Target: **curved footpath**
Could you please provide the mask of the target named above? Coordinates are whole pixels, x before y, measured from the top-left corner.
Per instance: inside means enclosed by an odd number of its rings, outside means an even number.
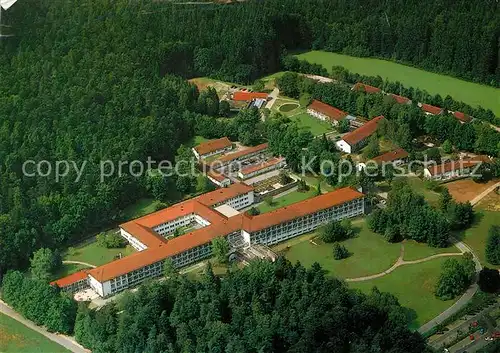
[[[460,253],[445,253],[433,255],[428,257],[416,260],[406,261],[404,259],[404,244],[401,245],[401,250],[400,255],[395,264],[385,271],[373,275],[355,278],[348,278],[344,280],[347,282],[358,282],[371,280],[379,278],[391,273],[396,269],[401,266],[421,263],[442,257],[457,256],[461,255],[467,252],[471,253],[476,266],[476,272],[479,272],[482,268],[481,264],[478,258],[471,248],[464,243],[452,238],[450,239],[456,247],[460,250]],[[419,333],[424,334],[453,315],[465,306],[478,290],[478,285],[474,282],[462,296],[451,306],[433,319],[426,323],[418,329]]]
[[[460,298],[450,307],[446,310],[419,328],[418,331],[419,333],[423,334],[427,332],[444,321],[464,307],[475,294],[478,290],[478,286],[475,279],[475,281]],[[477,256],[469,246],[464,243],[452,238],[452,241],[455,241],[455,245],[460,251],[465,252],[469,252],[473,255],[473,259],[475,263],[477,273],[482,270],[482,266]]]
[[[85,262],[75,261],[69,260],[65,260],[61,262],[64,264],[76,264],[86,266],[92,268],[96,268],[96,266]]]
[[[344,280],[347,282],[358,282],[371,280],[382,277],[392,272],[396,269],[401,266],[420,263],[432,260],[437,258],[451,256],[461,256],[464,252],[459,247],[460,253],[445,253],[433,255],[428,257],[416,260],[404,261],[404,244],[401,244],[401,248],[400,255],[398,259],[395,264],[388,269],[382,272],[373,275],[354,278],[348,278]]]
[[[429,331],[437,325],[441,323],[457,312],[468,303],[470,299],[474,296],[478,289],[477,281],[475,281],[464,294],[449,308],[419,328],[417,332],[423,334]],[[463,252],[469,252],[473,255],[473,259],[476,265],[476,272],[478,273],[483,269],[479,259],[472,249],[466,244],[453,238],[451,238],[457,248]],[[471,201],[472,206],[474,206],[490,193],[500,186],[500,181],[487,189],[480,194]]]

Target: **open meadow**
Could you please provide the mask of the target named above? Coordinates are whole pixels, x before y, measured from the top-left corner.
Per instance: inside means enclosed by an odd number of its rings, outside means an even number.
[[[326,270],[329,275],[344,279],[358,279],[384,272],[395,264],[401,253],[401,243],[389,243],[380,235],[369,230],[365,219],[355,219],[352,224],[357,231],[356,237],[341,242],[351,254],[346,260],[335,260],[333,256],[333,245],[323,243],[317,236],[321,230],[288,241],[274,246],[273,250],[284,255],[292,263],[299,262],[308,268],[316,261]],[[392,272],[375,279],[348,282],[350,287],[359,289],[365,292],[376,286],[382,291],[386,291],[396,295],[401,303],[412,310],[412,328],[417,328],[450,306],[453,301],[442,301],[434,297],[434,287],[441,270],[441,265],[445,258],[414,264],[406,264],[397,268]],[[432,248],[424,244],[420,244],[413,241],[405,241],[403,260],[409,261],[422,259],[433,255],[445,253],[458,253],[458,249],[453,246],[444,249]]]
[[[473,106],[481,106],[486,109],[490,109],[498,116],[500,116],[500,89],[466,81],[440,74],[430,72],[408,66],[385,60],[370,58],[362,58],[322,51],[310,51],[296,56],[300,59],[313,63],[320,64],[330,71],[333,66],[342,66],[352,72],[370,76],[380,76],[391,81],[400,81],[404,86],[418,88],[427,91],[432,94],[439,94],[444,98],[447,94],[459,101],[462,101]]]
[[[50,340],[39,333],[34,331],[8,316],[0,313],[0,353],[57,353],[70,352],[70,351]]]

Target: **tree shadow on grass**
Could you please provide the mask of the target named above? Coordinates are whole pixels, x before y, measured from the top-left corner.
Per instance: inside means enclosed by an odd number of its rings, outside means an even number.
[[[452,236],[458,240],[462,242],[465,238],[465,234],[467,230],[480,224],[483,218],[484,218],[484,214],[485,213],[476,211],[474,214],[474,218],[469,228],[455,231],[452,232]]]

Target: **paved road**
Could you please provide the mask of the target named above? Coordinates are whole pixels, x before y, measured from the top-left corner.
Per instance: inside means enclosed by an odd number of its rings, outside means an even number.
[[[489,344],[493,342],[491,341],[486,341],[485,338],[490,334],[485,334],[481,336],[477,334],[475,335],[476,339],[474,341],[470,341],[469,338],[465,339],[471,342],[460,348],[457,347],[458,345],[455,346],[450,349],[450,353],[473,353],[485,347]],[[500,330],[500,326],[495,329],[496,331]]]
[[[446,344],[446,343],[454,340],[458,331],[464,332],[468,332],[470,326],[473,322],[478,321],[482,316],[500,306],[500,303],[497,302],[487,307],[477,314],[472,316],[465,321],[461,324],[454,328],[446,332],[430,344],[436,349]]]
[[[77,343],[71,338],[64,335],[51,333],[46,330],[42,327],[36,325],[30,321],[26,319],[9,307],[7,304],[0,300],[0,312],[16,320],[31,329],[38,332],[52,341],[59,344],[69,350],[76,353],[88,353],[91,351],[84,348]]]
[[[492,192],[498,187],[500,187],[500,182],[498,182],[487,189],[480,194],[471,201],[472,206],[474,206],[478,203],[491,192]]]
[[[433,319],[428,322],[419,328],[418,332],[422,334],[431,330],[432,328],[441,323],[460,310],[464,306],[467,304],[470,299],[474,296],[478,289],[478,285],[474,282],[467,290],[453,305]],[[481,264],[478,258],[471,248],[462,242],[457,241],[456,239],[452,238],[452,241],[457,248],[462,252],[469,252],[473,255],[473,259],[475,263],[476,267],[476,272],[479,272],[482,268]]]

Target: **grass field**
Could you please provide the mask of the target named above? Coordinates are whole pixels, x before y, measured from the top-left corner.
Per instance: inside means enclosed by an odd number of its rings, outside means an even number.
[[[385,241],[383,237],[370,231],[367,226],[365,220],[355,222],[355,227],[359,227],[359,232],[357,236],[341,243],[353,254],[348,258],[343,260],[335,260],[333,257],[333,245],[320,242],[319,239],[314,241],[318,246],[308,240],[314,238],[317,234],[309,234],[278,245],[274,248],[277,251],[284,251],[285,257],[293,263],[298,261],[308,268],[315,262],[318,262],[330,275],[341,278],[352,278],[375,274],[383,271],[391,267],[396,261],[400,253],[400,244],[392,244]]]
[[[437,192],[427,189],[423,180],[417,177],[407,177],[409,184],[416,193],[423,195],[428,202],[432,205],[434,206],[438,205],[439,200],[440,196]]]
[[[37,332],[32,330],[15,320],[5,315],[0,314],[0,352],[5,353],[50,353],[71,352],[61,346],[51,341]]]
[[[395,271],[383,277],[368,281],[360,282],[353,282],[349,283],[349,287],[359,289],[364,292],[369,292],[375,285],[380,291],[388,292],[396,296],[399,300],[400,304],[413,310],[416,316],[411,325],[412,328],[416,329],[452,305],[453,300],[447,301],[441,301],[434,296],[434,289],[441,271],[441,266],[446,258],[439,258],[430,261],[415,265],[408,265],[397,268]]]
[[[89,268],[89,267],[83,265],[77,264],[63,264],[61,268],[54,274],[52,278],[53,280],[65,277],[69,275],[84,269]]]
[[[407,261],[415,260],[425,258],[434,255],[442,253],[457,253],[461,252],[454,246],[451,246],[447,248],[433,248],[424,243],[419,243],[413,240],[408,240],[404,242],[405,251],[403,259]]]
[[[202,143],[209,141],[209,139],[207,139],[201,136],[195,135],[186,145],[187,147],[191,147],[191,148],[196,146]]]
[[[317,186],[321,179],[321,188],[322,192],[329,192],[335,190],[335,188],[327,183],[327,181],[323,179],[323,180],[318,176],[309,175],[309,174],[304,176],[300,175],[296,176],[304,180],[308,185],[312,187],[317,188]]]
[[[485,247],[489,228],[493,225],[498,225],[500,222],[500,212],[487,211],[483,210],[476,210],[477,220],[472,227],[466,230],[463,235],[463,241],[467,244],[472,248],[479,258],[482,264],[488,267],[493,268],[500,268],[500,266],[496,266],[491,264],[486,261],[485,252]]]
[[[125,248],[115,249],[109,249],[102,247],[96,242],[92,242],[79,247],[75,247],[75,254],[65,254],[64,259],[65,260],[79,261],[88,263],[97,266],[113,261],[113,260],[117,254],[121,253],[124,257],[134,252],[134,250],[130,245]]]
[[[330,123],[316,119],[305,112],[291,117],[292,120],[296,122],[300,129],[308,130],[315,136],[321,135],[328,132],[333,131],[333,128]]]
[[[304,192],[295,191],[288,194],[284,196],[278,198],[274,198],[272,205],[268,205],[267,203],[263,202],[258,208],[261,213],[269,212],[273,210],[287,206],[294,203],[308,199],[316,195],[316,190],[312,188],[308,191]]]
[[[279,107],[279,111],[285,113],[290,112],[300,107],[301,106],[297,103],[284,103]]]
[[[418,88],[427,90],[430,94],[439,94],[443,97],[450,95],[456,100],[465,102],[473,106],[480,106],[491,109],[498,116],[500,116],[500,89],[465,81],[448,76],[434,73],[389,61],[371,58],[360,58],[328,52],[318,51],[310,51],[296,56],[300,59],[323,65],[329,71],[334,65],[341,66],[353,72],[370,76],[375,76],[379,75],[383,78],[392,81],[400,81],[404,86]]]
[[[156,211],[156,205],[160,202],[154,199],[146,198],[142,198],[135,203],[125,208],[123,212],[123,220],[129,220],[144,216],[145,215]]]

